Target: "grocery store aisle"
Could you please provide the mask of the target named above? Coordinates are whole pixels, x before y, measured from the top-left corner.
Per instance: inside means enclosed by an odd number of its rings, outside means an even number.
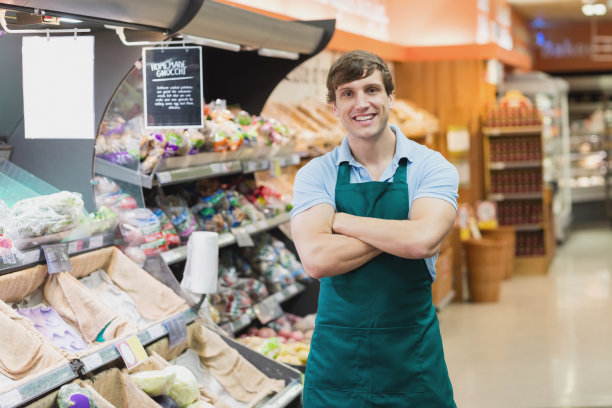
[[[603,224],[587,229],[575,230],[565,244],[558,248],[548,276],[516,277],[503,283],[500,302],[491,304],[452,304],[440,312],[439,316],[448,367],[455,391],[457,406],[462,408],[555,408],[612,407],[612,229]]]

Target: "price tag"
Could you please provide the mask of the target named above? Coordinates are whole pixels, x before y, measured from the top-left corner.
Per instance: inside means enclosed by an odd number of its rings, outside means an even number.
[[[265,324],[279,317],[283,314],[283,311],[275,297],[272,296],[265,299],[261,302],[254,306],[253,309],[259,321],[263,324]]]
[[[18,389],[14,389],[4,394],[0,395],[0,407],[7,408],[17,406],[22,403],[23,399]]]
[[[268,226],[268,224],[266,220],[262,220],[257,222],[254,224],[256,226],[257,230],[263,230],[267,228]]]
[[[40,258],[40,252],[37,248],[37,250],[28,251],[23,253],[23,264],[27,264],[38,263]]]
[[[154,340],[158,339],[162,337],[166,334],[166,329],[160,324],[156,324],[158,325],[153,326],[148,329],[149,334],[153,340]]]
[[[295,285],[291,285],[286,288],[286,289],[290,295],[294,295],[294,294],[298,293],[298,289]]]
[[[102,247],[103,245],[104,237],[101,235],[97,235],[99,236],[94,236],[89,239],[89,249],[93,249]]]
[[[71,254],[78,253],[76,252],[82,251],[83,247],[83,241],[81,240],[76,240],[78,241],[73,241],[68,244],[68,253]]]
[[[237,245],[240,247],[253,247],[254,243],[251,236],[247,233],[245,229],[241,228],[237,228],[232,230],[233,235],[236,237]]]
[[[248,172],[253,172],[257,170],[258,164],[257,162],[253,161],[250,161],[246,162],[246,167],[245,171]]]
[[[270,171],[271,177],[275,178],[281,175],[281,168],[280,161],[279,159],[275,159],[270,162]]]
[[[121,355],[127,369],[129,370],[139,365],[145,361],[148,357],[140,341],[135,334],[127,339],[120,342],[115,345],[117,349]]]
[[[211,169],[213,174],[221,174],[226,173],[230,170],[228,170],[228,165],[225,163],[213,163],[209,165]]]
[[[250,224],[245,227],[245,230],[250,234],[252,234],[256,232],[257,230],[256,226],[254,224]]]
[[[72,269],[68,252],[68,247],[66,243],[58,243],[60,244],[46,245],[42,246],[46,260],[49,275],[50,274],[55,274],[57,273],[71,271]]]
[[[172,181],[172,176],[170,172],[161,172],[156,174],[159,182],[160,183],[162,184],[167,183]]]
[[[165,252],[162,253],[162,257],[167,264],[170,264],[175,262],[179,257],[178,253],[172,250]]]
[[[187,328],[185,320],[182,313],[162,323],[167,330],[169,335],[169,341],[171,349],[186,342],[187,340]]]
[[[104,363],[100,354],[96,352],[96,353],[89,355],[85,357],[81,358],[81,361],[84,365],[87,371],[90,371],[103,365]]]
[[[251,323],[251,319],[249,315],[246,313],[241,316],[239,321],[242,327],[243,327],[250,324]]]
[[[281,291],[274,294],[274,299],[275,297],[276,301],[280,303],[284,301],[285,300],[285,296],[282,291]]]

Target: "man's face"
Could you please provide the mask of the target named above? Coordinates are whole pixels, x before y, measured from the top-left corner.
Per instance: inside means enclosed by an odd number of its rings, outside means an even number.
[[[387,95],[383,84],[382,73],[376,69],[371,75],[339,86],[335,91],[336,100],[333,104],[334,115],[338,118],[350,137],[361,139],[367,139],[376,138],[381,135],[387,126],[390,108],[394,95]]]

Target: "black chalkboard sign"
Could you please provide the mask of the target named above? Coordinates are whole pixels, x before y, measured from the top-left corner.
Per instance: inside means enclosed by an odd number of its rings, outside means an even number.
[[[145,127],[150,128],[167,128],[171,127],[198,128],[203,127],[202,101],[203,97],[202,82],[202,56],[201,47],[197,46],[187,47],[143,48],[143,73],[145,108]]]

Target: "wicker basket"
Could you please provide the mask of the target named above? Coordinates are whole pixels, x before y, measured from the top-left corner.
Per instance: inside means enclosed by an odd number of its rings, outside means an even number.
[[[508,279],[512,277],[514,268],[514,263],[516,247],[516,231],[514,226],[499,226],[498,228],[490,230],[483,230],[482,233],[483,238],[488,239],[500,240],[505,243],[505,248],[503,258],[502,256],[504,267],[504,279]]]
[[[470,297],[473,302],[496,302],[499,298],[501,287],[501,283],[505,271],[504,266],[500,261],[504,255],[506,244],[502,241],[490,239],[471,239],[464,242],[465,246],[468,270],[468,284],[470,293]]]

